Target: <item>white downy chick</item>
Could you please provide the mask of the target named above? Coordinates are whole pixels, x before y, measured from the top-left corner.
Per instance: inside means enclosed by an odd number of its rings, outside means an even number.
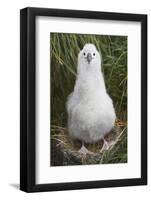
[[[101,139],[104,139],[105,134],[109,133],[114,126],[115,121],[116,117],[115,112],[112,101],[106,90],[104,79],[101,69],[101,57],[94,44],[86,44],[83,48],[79,53],[78,57],[77,76],[73,92],[69,95],[67,103],[68,121],[68,127],[69,133],[72,138],[81,140],[83,144],[79,152],[85,154],[89,153],[85,146],[84,147],[84,143],[94,143]],[[106,141],[104,141],[104,145],[106,145]]]

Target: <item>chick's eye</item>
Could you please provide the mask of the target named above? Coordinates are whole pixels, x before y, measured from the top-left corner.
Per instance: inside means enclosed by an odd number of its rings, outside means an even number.
[[[93,57],[94,56],[97,54],[93,53]]]
[[[86,56],[86,53],[84,51],[83,55]]]

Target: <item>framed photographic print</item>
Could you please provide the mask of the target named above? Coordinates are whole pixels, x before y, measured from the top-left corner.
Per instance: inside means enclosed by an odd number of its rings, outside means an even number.
[[[32,192],[62,190],[127,186],[147,184],[147,16],[140,14],[132,14],[68,10],[40,8],[26,8],[21,10],[20,15],[20,134],[20,189],[27,192]]]

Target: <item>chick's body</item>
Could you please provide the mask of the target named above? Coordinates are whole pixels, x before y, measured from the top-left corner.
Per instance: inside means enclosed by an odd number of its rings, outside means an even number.
[[[68,119],[68,127],[71,137],[75,138],[87,143],[93,143],[103,138],[105,134],[109,132],[113,127],[115,122],[115,118],[116,118],[114,109],[112,101],[106,91],[104,80],[101,70],[101,60],[100,56],[98,52],[93,44],[86,44],[83,49],[79,54],[78,58],[77,77],[73,92],[69,96],[67,103]]]

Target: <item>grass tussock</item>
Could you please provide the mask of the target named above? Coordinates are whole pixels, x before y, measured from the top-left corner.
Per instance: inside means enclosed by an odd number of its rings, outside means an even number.
[[[98,50],[102,55],[102,71],[104,75],[107,91],[111,97],[113,101],[116,112],[118,123],[127,124],[127,118],[127,36],[113,36],[77,34],[55,33],[51,33],[50,37],[50,41],[51,73],[51,138],[61,133],[61,131],[67,135],[67,131],[65,131],[67,127],[67,115],[65,105],[68,95],[72,92],[76,78],[77,56],[79,52],[83,47],[86,43],[92,43],[96,46]],[[127,133],[126,124],[123,128],[124,131],[120,137],[120,139],[113,148],[103,154],[100,163],[108,163],[127,162]],[[61,127],[59,130],[54,127]],[[71,150],[73,147],[70,143]]]

